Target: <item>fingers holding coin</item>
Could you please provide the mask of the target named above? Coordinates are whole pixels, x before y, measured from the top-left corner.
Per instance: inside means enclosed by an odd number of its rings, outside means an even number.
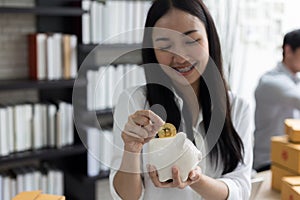
[[[150,110],[140,110],[129,116],[128,121],[128,122],[125,126],[125,130],[135,134],[140,137],[145,138],[153,137],[157,132],[160,127],[164,124],[164,122],[160,117]]]

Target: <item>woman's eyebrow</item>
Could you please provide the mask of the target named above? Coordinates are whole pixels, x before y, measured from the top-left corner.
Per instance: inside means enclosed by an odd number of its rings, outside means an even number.
[[[181,34],[183,35],[181,36],[185,36],[195,32],[198,32],[200,30],[190,30],[188,31],[187,31]],[[155,41],[170,41],[170,39],[166,37],[158,37],[160,38],[156,38]]]
[[[171,39],[164,37],[159,37],[161,38],[156,38],[155,41],[169,41]]]
[[[195,32],[198,32],[200,30],[190,30],[188,31],[187,31],[181,34],[184,35],[182,36],[188,35]]]

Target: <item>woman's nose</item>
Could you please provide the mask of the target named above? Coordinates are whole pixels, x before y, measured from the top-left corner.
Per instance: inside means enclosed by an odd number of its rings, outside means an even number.
[[[186,57],[185,59],[184,55],[181,55],[177,53],[173,53],[173,62],[175,63],[182,64],[186,62]]]

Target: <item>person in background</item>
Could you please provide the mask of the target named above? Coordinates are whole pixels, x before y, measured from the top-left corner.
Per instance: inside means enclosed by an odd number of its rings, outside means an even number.
[[[254,169],[259,172],[270,169],[270,153],[271,137],[274,136],[284,135],[284,120],[287,118],[300,118],[300,42],[300,29],[289,32],[284,36],[283,45],[283,60],[278,63],[276,67],[262,76],[255,91],[256,108],[255,113],[255,129],[254,136],[255,140],[254,151]]]
[[[252,137],[249,128],[250,115],[248,103],[228,90],[223,76],[221,51],[219,39],[212,17],[204,4],[201,0],[155,0],[149,11],[145,26],[142,54],[146,77],[147,85],[129,89],[122,94],[114,112],[114,141],[115,147],[110,176],[110,190],[114,199],[143,199],[147,200],[158,199],[164,200],[169,199],[225,199],[232,200],[249,199],[251,188],[251,173],[253,160]],[[202,153],[204,157],[196,168],[190,171],[187,181],[181,181],[179,167],[172,166],[172,181],[160,182],[155,166],[148,165],[145,155],[148,150],[148,143],[156,134],[158,130],[166,122],[174,124],[177,130],[185,132],[189,138]]]

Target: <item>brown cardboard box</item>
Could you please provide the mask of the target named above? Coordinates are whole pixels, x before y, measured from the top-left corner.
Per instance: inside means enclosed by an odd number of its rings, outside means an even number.
[[[65,200],[65,198],[64,196],[50,195],[46,194],[42,194],[42,192],[40,191],[32,191],[28,192],[22,192],[18,194],[18,195],[13,198],[13,200]]]
[[[290,141],[292,142],[299,143],[300,141],[300,120],[298,119],[286,119],[284,123],[285,123],[285,132],[288,136]]]
[[[271,138],[271,157],[272,163],[275,163],[287,168],[292,171],[296,173],[300,174],[300,144],[296,144],[288,142],[287,136],[276,136]]]
[[[271,185],[272,189],[279,191],[281,191],[282,178],[286,176],[295,176],[299,175],[295,173],[290,171],[287,169],[279,165],[274,164],[273,163],[271,167],[272,175],[272,183]]]
[[[294,176],[290,177],[283,177],[282,180],[282,188],[281,199],[284,200],[300,200],[300,176]]]

